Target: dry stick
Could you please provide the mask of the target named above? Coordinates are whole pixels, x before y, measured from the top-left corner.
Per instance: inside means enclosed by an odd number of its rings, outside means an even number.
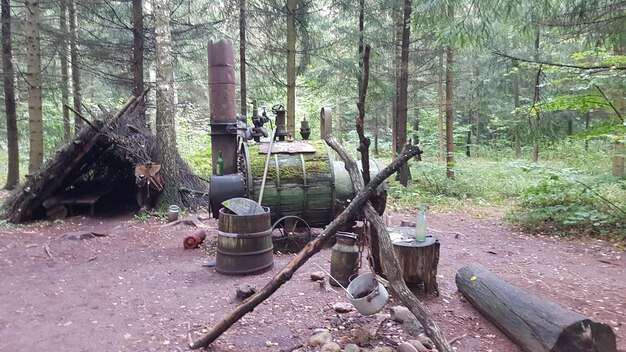
[[[430,336],[438,350],[442,352],[453,352],[452,348],[446,340],[437,324],[432,318],[425,307],[409,289],[404,281],[401,267],[394,253],[393,245],[390,238],[387,228],[376,211],[369,201],[365,204],[364,211],[364,215],[376,230],[380,247],[384,255],[381,255],[382,263],[393,291],[398,295],[400,299],[411,311],[424,327],[426,333]],[[343,159],[356,191],[363,188],[363,182],[360,176],[356,162],[345,151],[336,141],[330,139],[326,141],[339,155]],[[399,169],[402,164],[394,165],[395,160],[388,167],[395,166]],[[412,146],[417,149],[416,155],[420,153],[419,148]],[[404,149],[411,146],[407,144]]]
[[[397,171],[399,167],[421,151],[415,146],[407,145],[400,155],[372,179],[368,186],[359,191],[348,207],[333,220],[320,234],[317,238],[310,242],[278,273],[259,291],[247,299],[216,325],[210,331],[190,345],[190,349],[197,349],[209,345],[238,320],[272,295],[276,290],[290,279],[296,270],[306,262],[311,256],[320,251],[328,240],[332,238],[342,225],[350,220],[361,211],[364,205],[375,192],[377,187],[386,179]]]
[[[74,114],[85,122],[96,131],[100,133],[101,132],[99,128],[98,128],[80,113],[68,105],[66,104],[63,105],[74,113]]]
[[[598,85],[594,84],[594,87],[599,91],[602,96],[613,110],[619,119],[623,122],[624,122],[624,120],[620,113],[611,101],[605,94],[602,90]]]

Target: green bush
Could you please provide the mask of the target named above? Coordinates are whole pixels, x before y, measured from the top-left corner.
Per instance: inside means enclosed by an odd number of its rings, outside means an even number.
[[[554,235],[591,235],[595,236],[612,235],[623,240],[626,234],[626,188],[623,182],[611,177],[601,176],[587,176],[571,169],[557,170],[538,166],[524,170],[530,174],[542,175],[540,180],[522,192],[519,205],[510,215],[510,219],[527,231],[536,232],[545,232]]]

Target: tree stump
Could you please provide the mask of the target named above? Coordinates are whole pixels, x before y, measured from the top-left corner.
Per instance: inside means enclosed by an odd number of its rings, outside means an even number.
[[[430,293],[439,294],[436,278],[440,253],[440,244],[437,238],[428,235],[425,242],[419,242],[413,239],[415,227],[392,227],[388,229],[390,233],[398,233],[402,235],[404,239],[397,241],[393,241],[393,246],[395,254],[399,262],[403,272],[403,278],[407,284],[423,285],[425,293]]]
[[[479,265],[473,264],[461,268],[456,275],[456,283],[459,290],[475,307],[479,311],[525,351],[532,352],[616,352],[616,337],[610,326],[593,321],[578,313],[565,309],[558,305],[536,296],[506,282]]]

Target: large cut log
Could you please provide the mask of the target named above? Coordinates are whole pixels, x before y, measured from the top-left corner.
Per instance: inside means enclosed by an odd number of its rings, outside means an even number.
[[[475,307],[525,351],[530,352],[616,352],[616,338],[612,329],[606,324],[595,322],[580,314],[566,309],[556,304],[534,295],[508,283],[478,264],[473,264],[461,268],[456,275],[456,283],[459,290]]]
[[[316,239],[307,244],[304,248],[259,291],[247,299],[203,336],[190,344],[190,349],[196,349],[208,346],[239,319],[252,310],[269,297],[293,276],[294,272],[308,260],[311,256],[320,251],[341,227],[345,223],[353,219],[361,210],[364,205],[376,191],[376,189],[381,183],[398,170],[399,166],[420,152],[419,148],[412,146],[407,146],[399,156],[388,166],[379,172],[366,187],[359,191],[348,207],[331,222]]]
[[[439,295],[438,285],[436,279],[440,254],[440,245],[439,240],[431,236],[427,236],[425,241],[421,242],[414,241],[401,241],[393,243],[393,249],[402,269],[404,279],[407,284],[413,284],[418,285],[423,284],[424,292]],[[410,238],[415,232],[415,228],[411,227],[391,227],[389,231],[402,234],[404,238]]]

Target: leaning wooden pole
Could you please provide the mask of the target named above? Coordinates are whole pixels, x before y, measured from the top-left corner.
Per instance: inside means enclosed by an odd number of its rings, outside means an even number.
[[[459,290],[468,300],[479,311],[515,342],[519,346],[525,351],[532,352],[585,352],[589,351],[608,352],[616,352],[616,337],[611,327],[605,324],[594,321],[580,314],[536,296],[508,283],[478,264],[472,264],[460,268],[456,276],[456,283]]]
[[[423,304],[411,292],[404,281],[401,267],[394,253],[393,245],[390,238],[387,228],[382,221],[379,215],[368,200],[364,207],[364,214],[378,235],[378,242],[380,247],[382,264],[392,289],[420,322],[429,336],[440,352],[453,352],[452,348],[445,338],[437,324],[432,318]],[[363,188],[363,181],[358,170],[356,161],[350,156],[345,151],[335,140],[327,140],[328,144],[336,151],[343,160],[356,190]],[[401,164],[394,165],[393,161],[390,166],[394,166],[399,169]],[[415,155],[422,153],[418,148],[414,146],[418,151]],[[406,144],[404,150],[411,145]]]
[[[301,266],[312,256],[321,250],[326,242],[339,230],[342,225],[360,213],[363,207],[382,182],[392,175],[405,163],[420,152],[419,148],[408,145],[401,154],[371,180],[367,187],[362,187],[348,207],[329,224],[316,239],[310,242],[278,273],[259,291],[234,309],[229,315],[224,318],[207,333],[189,345],[191,349],[205,348],[242,317],[268,298],[285,283],[290,279],[297,269]]]

